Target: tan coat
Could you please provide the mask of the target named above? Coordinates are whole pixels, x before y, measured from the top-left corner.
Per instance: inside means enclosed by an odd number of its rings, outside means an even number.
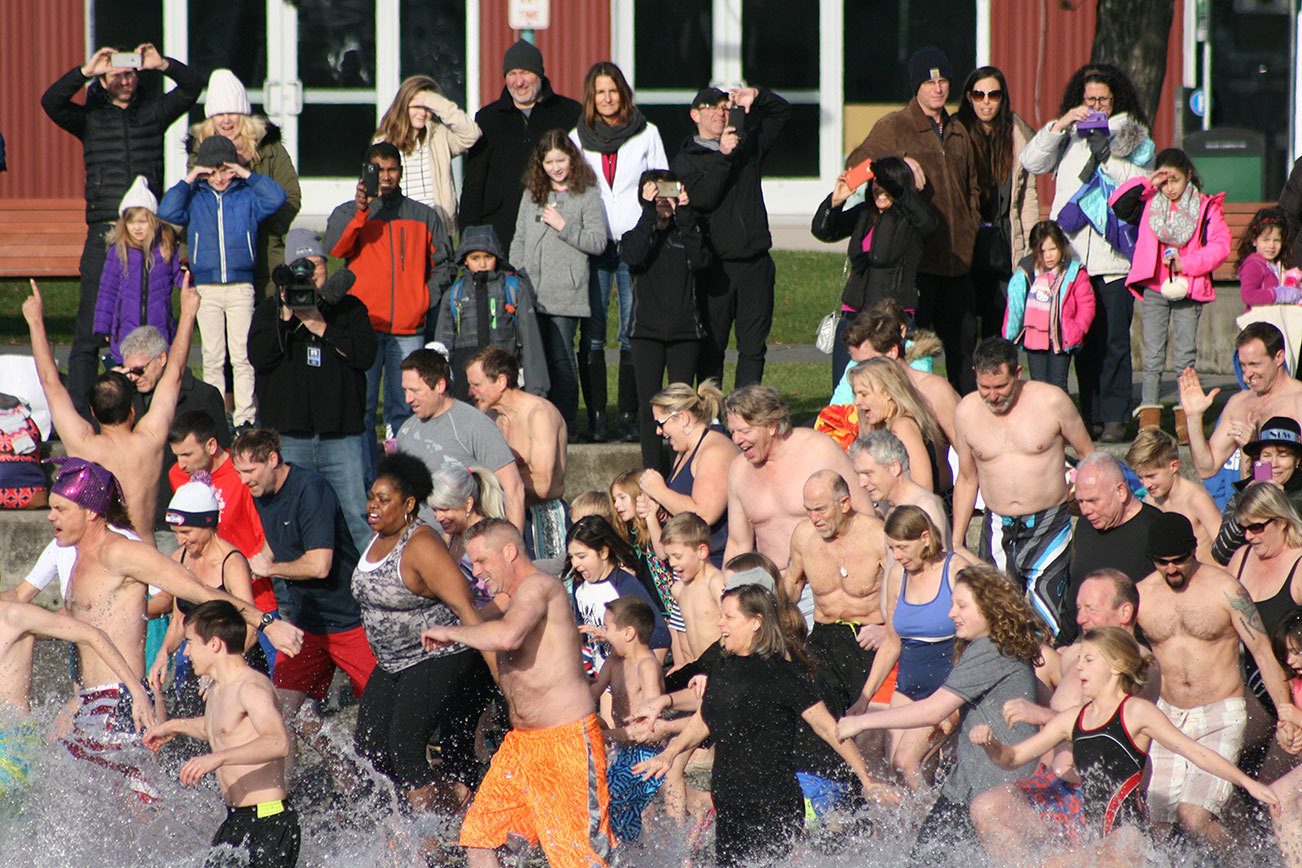
[[[1012,135],[1013,139],[1012,166],[1013,173],[1010,200],[1012,263],[1016,264],[1030,252],[1029,235],[1032,228],[1041,219],[1037,188],[1034,178],[1022,165],[1020,159],[1021,152],[1034,134],[1034,130],[1014,113]]]
[[[933,125],[914,98],[903,109],[885,116],[876,123],[865,140],[851,154],[847,164],[855,165],[864,160],[892,156],[914,158],[923,169],[927,182],[922,194],[941,214],[940,226],[927,239],[918,273],[942,276],[958,276],[969,272],[976,233],[980,220],[979,202],[980,192],[972,146],[967,129],[952,114],[946,121],[942,140],[936,136]]]

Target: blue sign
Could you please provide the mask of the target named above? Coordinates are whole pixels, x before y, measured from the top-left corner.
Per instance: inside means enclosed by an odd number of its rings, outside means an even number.
[[[1201,89],[1194,89],[1189,96],[1189,106],[1192,113],[1200,118],[1205,117],[1207,100],[1205,92]]]

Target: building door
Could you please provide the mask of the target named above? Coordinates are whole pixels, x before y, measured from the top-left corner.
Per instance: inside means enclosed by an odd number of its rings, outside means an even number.
[[[792,3],[787,0],[635,0],[630,4],[615,4],[615,56],[634,89],[639,107],[659,128],[670,159],[695,130],[688,115],[689,103],[696,90],[710,83],[725,88],[743,83],[772,89],[794,105],[786,131],[766,162],[764,188],[769,213],[785,215],[808,215],[827,194],[842,166],[842,40],[821,38],[821,34],[840,34],[843,11],[843,0],[819,0],[815,3]]]

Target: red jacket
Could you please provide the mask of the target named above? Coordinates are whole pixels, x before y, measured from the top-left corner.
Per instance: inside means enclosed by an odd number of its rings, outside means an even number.
[[[397,192],[374,200],[367,211],[358,211],[353,201],[338,205],[328,220],[325,244],[331,255],[343,258],[357,278],[350,292],[365,304],[375,332],[398,335],[421,333],[428,311],[437,309],[454,273],[450,238],[439,215],[432,209]]]

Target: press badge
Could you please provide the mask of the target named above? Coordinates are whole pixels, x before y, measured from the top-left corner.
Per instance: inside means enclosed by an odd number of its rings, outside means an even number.
[[[312,367],[321,367],[322,361],[322,349],[318,346],[307,346],[307,364]]]

